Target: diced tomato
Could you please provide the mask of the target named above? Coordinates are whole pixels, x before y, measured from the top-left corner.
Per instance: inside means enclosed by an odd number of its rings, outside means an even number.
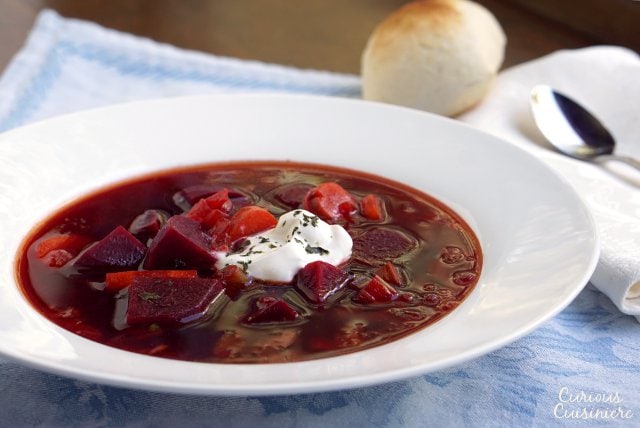
[[[359,303],[363,303],[367,304],[389,302],[395,300],[398,296],[397,291],[380,277],[376,275],[354,296],[354,300]]]
[[[360,212],[365,218],[376,221],[380,221],[384,219],[385,214],[382,201],[377,195],[369,194],[360,200]]]
[[[107,273],[106,276],[106,290],[112,292],[116,292],[129,286],[132,282],[134,278],[139,278],[143,277],[150,278],[197,278],[198,275],[196,270],[156,270],[152,271],[127,271]]]
[[[195,203],[187,213],[185,213],[185,216],[198,222],[202,224],[206,222],[207,218],[211,212],[209,207],[204,199],[200,199],[199,201]]]
[[[314,213],[324,220],[328,221],[333,220],[333,221],[343,219],[347,220],[357,209],[356,203],[352,195],[340,185],[334,182],[327,182],[319,185],[308,192],[303,201],[303,208]]]
[[[397,285],[403,284],[403,277],[398,267],[388,260],[384,265],[377,269],[375,273],[379,276],[384,280],[390,284]]]
[[[276,218],[269,211],[264,208],[256,206],[248,206],[240,209],[235,213],[231,219],[228,230],[228,234],[230,242],[233,242],[241,238],[275,227],[277,223]]]
[[[300,315],[295,309],[282,299],[266,296],[262,296],[255,300],[252,307],[249,312],[242,317],[241,322],[249,324],[253,324],[291,321],[297,319]]]
[[[228,214],[231,210],[233,206],[231,199],[229,197],[229,191],[225,188],[205,198],[198,200],[185,215],[187,217],[200,223],[205,230],[214,228],[219,221],[228,219]]]
[[[228,219],[228,215],[220,209],[210,207],[204,199],[201,199],[184,215],[200,223],[203,227],[203,229],[210,229],[216,226],[219,221]]]
[[[206,232],[212,239],[211,244],[211,248],[216,251],[228,251],[230,243],[228,235],[228,231],[231,221],[227,218],[223,218],[218,220],[214,226]]]
[[[231,211],[233,204],[229,196],[229,190],[225,188],[205,198],[204,200],[208,206],[212,209],[216,209],[226,213],[228,213]]]

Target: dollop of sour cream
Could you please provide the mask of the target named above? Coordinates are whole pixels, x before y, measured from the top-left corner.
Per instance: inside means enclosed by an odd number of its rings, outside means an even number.
[[[216,253],[217,257],[216,268],[221,269],[228,265],[237,265],[250,275],[258,279],[271,282],[286,283],[291,282],[298,271],[310,262],[322,260],[335,266],[344,262],[350,257],[353,244],[351,237],[341,225],[330,225],[311,212],[299,208],[281,215],[275,227],[266,231],[248,237],[237,251],[230,253],[220,252]]]

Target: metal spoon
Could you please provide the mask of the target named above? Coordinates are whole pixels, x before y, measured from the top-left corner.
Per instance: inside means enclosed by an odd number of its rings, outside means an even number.
[[[531,93],[530,103],[535,122],[542,133],[551,144],[562,153],[581,160],[598,162],[612,160],[621,161],[640,170],[640,161],[627,156],[613,155],[615,140],[609,131],[590,113],[575,101],[545,85],[539,85],[534,87]]]

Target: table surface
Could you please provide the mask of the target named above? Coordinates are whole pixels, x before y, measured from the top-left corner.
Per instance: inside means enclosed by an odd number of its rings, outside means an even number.
[[[289,0],[246,0],[239,2],[232,0],[200,1],[156,0],[1,0],[0,6],[0,70],[4,69],[14,54],[20,49],[39,11],[45,8],[54,9],[64,16],[94,21],[111,28],[147,37],[181,47],[226,56],[285,64],[303,68],[311,68],[358,74],[360,65],[360,56],[369,35],[377,23],[407,0],[306,0],[300,3]],[[514,0],[477,0],[494,13],[503,26],[508,38],[504,67],[508,67],[563,48],[575,48],[607,42],[577,32],[567,27],[529,11]]]

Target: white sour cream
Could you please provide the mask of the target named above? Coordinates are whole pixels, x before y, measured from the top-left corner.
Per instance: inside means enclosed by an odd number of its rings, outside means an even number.
[[[216,268],[220,269],[227,265],[236,265],[255,278],[265,281],[287,283],[292,281],[297,272],[307,264],[311,262],[320,260],[336,266],[344,262],[350,257],[353,243],[351,238],[344,228],[339,225],[331,225],[323,221],[313,213],[299,208],[282,215],[274,228],[249,237],[238,251],[233,253],[217,252]]]

